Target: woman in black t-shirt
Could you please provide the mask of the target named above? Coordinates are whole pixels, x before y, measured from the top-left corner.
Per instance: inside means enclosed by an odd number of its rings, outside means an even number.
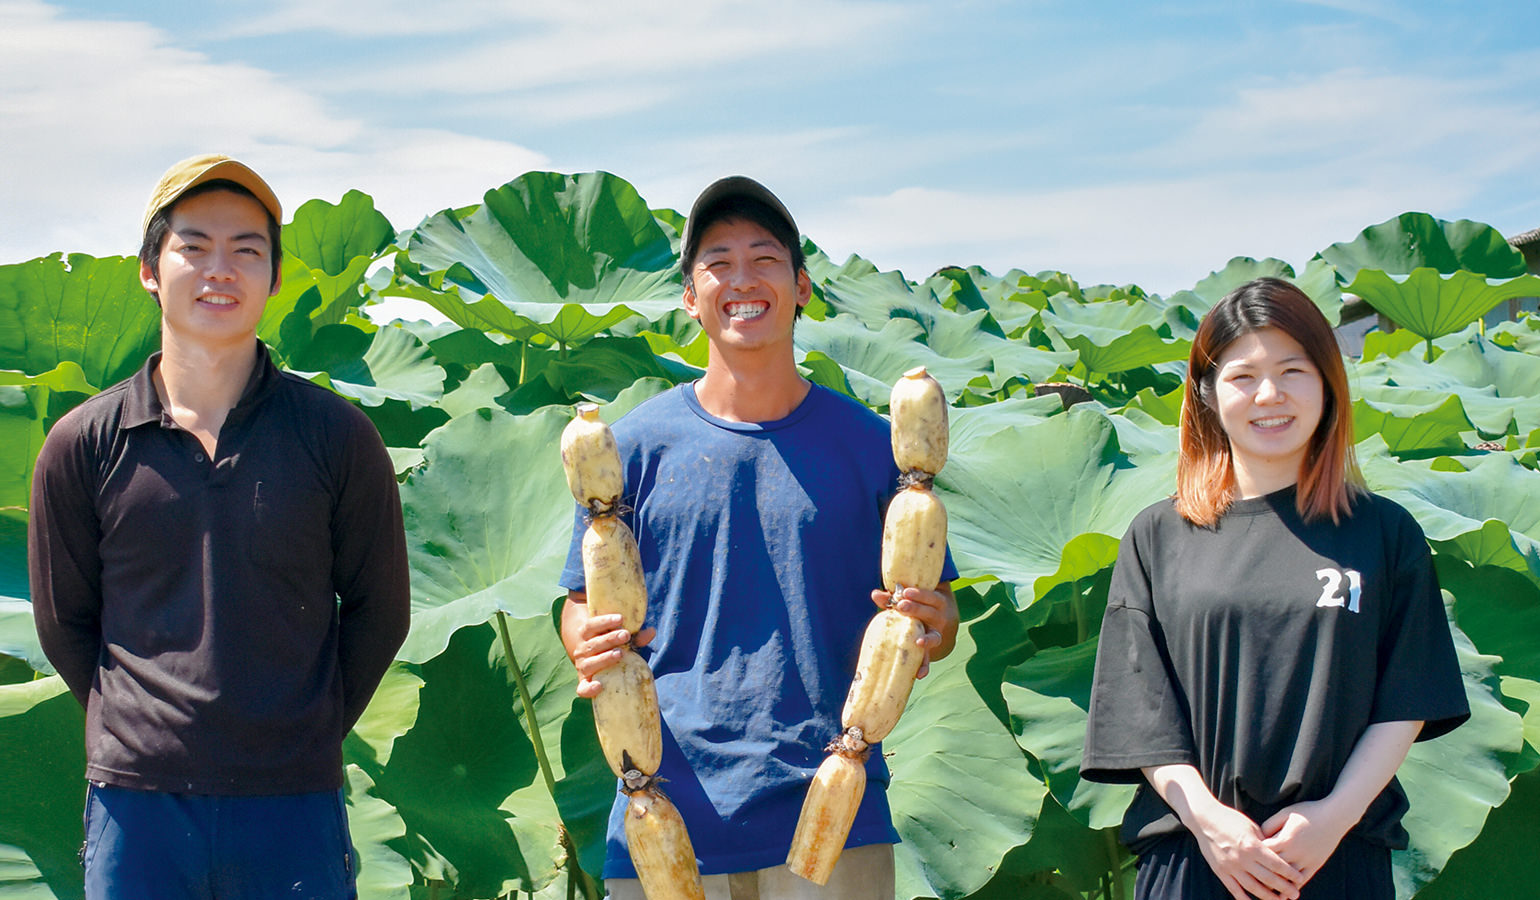
[[[1081,777],[1141,785],[1124,819],[1123,838],[1140,857],[1136,898],[1393,898],[1389,851],[1406,845],[1404,794],[1393,776],[1414,741],[1444,734],[1470,715],[1423,532],[1401,507],[1363,489],[1354,459],[1347,378],[1330,326],[1308,297],[1288,282],[1266,277],[1246,284],[1217,303],[1199,327],[1190,356],[1181,421],[1177,495],[1136,516],[1120,548],[1101,634]]]

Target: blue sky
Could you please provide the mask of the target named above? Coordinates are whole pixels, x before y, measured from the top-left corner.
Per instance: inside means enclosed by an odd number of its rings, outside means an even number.
[[[0,264],[59,250],[131,254],[145,197],[165,166],[193,153],[219,149],[245,159],[265,175],[288,205],[363,189],[400,229],[442,208],[466,205],[527,169],[609,170],[631,181],[652,205],[685,208],[710,179],[737,171],[760,178],[785,199],[805,233],[839,260],[854,252],[916,280],[945,264],[1066,270],[1083,282],[1133,282],[1163,294],[1188,286],[1235,255],[1275,256],[1301,267],[1316,250],[1409,209],[1488,222],[1510,236],[1540,224],[1540,2],[1400,3],[1359,0],[1140,3],[655,0],[526,4],[496,0],[263,0],[211,4],[0,1]]]

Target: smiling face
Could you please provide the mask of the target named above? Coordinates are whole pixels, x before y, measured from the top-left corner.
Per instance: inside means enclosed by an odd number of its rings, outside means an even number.
[[[1257,496],[1295,483],[1324,410],[1323,378],[1299,342],[1277,328],[1268,327],[1242,335],[1229,344],[1218,358],[1214,382],[1214,407],[1230,445],[1237,483],[1241,496]]]
[[[163,328],[176,340],[212,346],[251,342],[269,296],[277,290],[272,268],[267,212],[256,199],[229,191],[217,190],[180,200],[170,212],[168,234],[161,246],[155,267],[141,263],[141,283],[157,296],[161,306]]]
[[[787,248],[764,227],[748,220],[728,218],[714,223],[703,232],[684,292],[684,308],[699,321],[715,353],[721,354],[777,348],[790,352],[792,331],[797,309],[809,301],[812,286],[805,271],[795,271]]]

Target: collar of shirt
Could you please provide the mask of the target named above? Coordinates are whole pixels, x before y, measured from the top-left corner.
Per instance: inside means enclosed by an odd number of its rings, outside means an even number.
[[[122,428],[132,428],[147,424],[161,424],[165,413],[152,377],[161,360],[162,353],[158,351],[150,355],[142,367],[130,378],[122,423]],[[226,418],[226,425],[244,420],[276,386],[281,373],[273,362],[266,345],[257,341],[257,359],[241,396]]]

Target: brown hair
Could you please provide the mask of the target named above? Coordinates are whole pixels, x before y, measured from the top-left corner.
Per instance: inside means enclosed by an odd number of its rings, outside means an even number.
[[[1190,353],[1181,412],[1176,507],[1181,516],[1200,526],[1213,527],[1234,500],[1235,484],[1231,446],[1214,406],[1214,390],[1218,361],[1227,347],[1239,337],[1271,326],[1298,342],[1321,375],[1324,390],[1322,417],[1310,441],[1298,475],[1296,497],[1297,510],[1306,521],[1328,516],[1336,523],[1349,512],[1354,494],[1363,489],[1354,453],[1350,395],[1342,357],[1330,325],[1309,297],[1293,284],[1275,277],[1255,279],[1229,293],[1208,312],[1197,330]]]

